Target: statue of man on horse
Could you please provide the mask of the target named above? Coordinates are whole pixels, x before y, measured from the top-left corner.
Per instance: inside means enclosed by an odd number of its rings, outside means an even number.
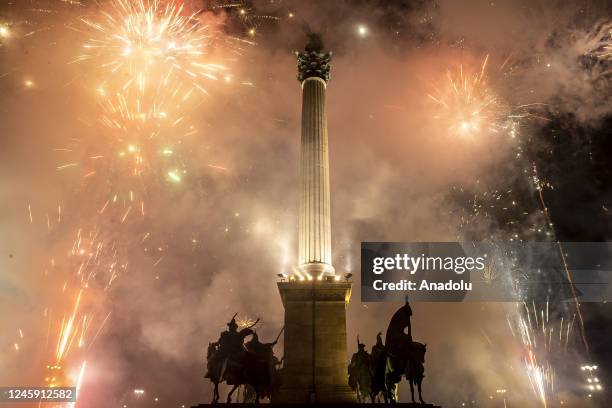
[[[358,350],[352,357],[348,368],[349,380],[349,385],[356,393],[358,402],[361,403],[365,402],[366,397],[370,397],[371,392],[372,374],[372,367],[371,356],[365,349],[365,344],[360,343],[358,336],[357,338]]]
[[[413,341],[411,323],[412,310],[407,300],[405,304],[393,316],[386,331],[385,345],[382,341],[381,333],[378,333],[376,345],[372,349],[371,355],[365,352],[365,345],[358,344],[359,351],[354,354],[349,369],[349,384],[357,392],[358,400],[362,401],[363,390],[368,390],[373,403],[377,397],[382,394],[385,402],[397,402],[397,387],[402,378],[406,378],[410,385],[412,400],[414,404],[414,385],[418,388],[419,402],[424,403],[422,396],[422,381],[424,377],[424,362],[427,345]],[[365,356],[368,355],[370,379],[366,385],[361,383],[367,381],[362,371],[354,361],[366,361]]]
[[[412,338],[411,322],[412,310],[407,300],[405,305],[398,310],[393,316],[389,324],[386,335],[386,342],[385,346],[387,357],[387,361],[385,373],[385,379],[388,398],[393,402],[397,401],[397,385],[404,376],[410,384],[412,401],[415,402],[414,395],[414,384],[418,389],[420,403],[423,403],[421,386],[424,375],[424,361],[426,349],[426,345],[418,342],[414,342]]]
[[[374,404],[379,396],[381,396],[386,404],[388,401],[386,385],[386,380],[385,373],[386,375],[387,355],[386,350],[382,340],[382,334],[380,331],[377,335],[376,344],[372,347],[371,356],[372,371],[371,394],[371,399]]]
[[[224,381],[229,385],[233,386],[228,395],[227,402],[231,402],[231,397],[234,391],[241,385],[251,387],[255,395],[255,402],[259,402],[259,398],[271,398],[272,390],[272,380],[275,376],[276,368],[279,362],[274,355],[273,348],[279,338],[270,343],[261,343],[256,332],[252,329],[259,321],[239,330],[235,319],[237,314],[235,314],[227,325],[228,329],[221,334],[217,342],[209,343],[207,354],[207,372],[204,378],[209,378],[214,385],[213,398],[213,403],[218,402],[219,398],[218,384]],[[251,340],[245,344],[245,340],[248,336],[252,336]]]

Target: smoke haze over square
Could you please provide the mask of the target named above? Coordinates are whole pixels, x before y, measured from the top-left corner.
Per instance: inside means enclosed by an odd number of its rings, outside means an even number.
[[[79,138],[80,156],[92,155],[105,145],[105,133],[96,123],[95,66],[71,63],[83,42],[78,19],[104,5],[31,0],[1,5],[0,22],[10,21],[16,36],[0,43],[0,73],[0,327],[0,385],[27,384],[39,381],[56,339],[48,340],[44,309],[51,309],[58,319],[72,307],[60,290],[71,266],[66,259],[77,229],[99,228],[110,239],[118,239],[128,264],[110,289],[87,301],[99,317],[111,316],[88,353],[88,373],[83,390],[86,407],[106,407],[129,402],[136,387],[172,407],[210,400],[212,387],[204,378],[206,345],[216,340],[233,314],[263,319],[258,331],[260,339],[271,342],[283,325],[283,309],[276,285],[277,273],[289,273],[297,260],[297,231],[300,113],[300,93],[294,52],[305,45],[304,24],[322,35],[326,48],[333,52],[331,78],[327,90],[330,147],[333,263],[339,273],[353,272],[353,294],[347,313],[349,355],[355,351],[357,334],[369,349],[399,304],[361,303],[358,294],[360,241],[457,241],[467,236],[460,216],[467,207],[451,193],[455,190],[508,190],[523,179],[514,160],[514,146],[504,137],[494,134],[468,140],[452,136],[436,117],[436,104],[428,97],[459,64],[479,70],[488,54],[487,76],[496,96],[513,106],[539,104],[520,131],[530,147],[524,152],[556,189],[548,191],[550,210],[561,241],[604,241],[610,239],[610,142],[611,116],[609,63],[592,61],[585,56],[598,46],[597,28],[609,21],[611,8],[606,2],[496,1],[255,1],[246,3],[257,33],[249,38],[235,9],[212,9],[201,16],[218,22],[225,35],[248,39],[238,47],[220,48],[231,69],[232,81],[215,83],[201,102],[185,112],[198,133],[186,139],[182,147],[188,172],[184,182],[176,186],[162,179],[148,186],[147,218],[120,229],[121,218],[99,218],[99,198],[108,187],[104,180],[94,183],[74,169],[56,170],[72,158],[56,150]],[[442,406],[456,406],[462,401],[486,399],[499,388],[532,391],[521,367],[522,350],[508,328],[507,317],[518,306],[507,303],[413,303],[413,336],[428,346],[424,397]],[[612,361],[609,350],[611,310],[608,304],[584,306],[593,356],[609,368]],[[480,214],[470,225],[470,233],[503,238],[506,227],[493,215]],[[526,213],[521,229],[543,219],[533,195],[517,196]],[[541,406],[530,394],[520,406]],[[513,70],[500,69],[510,57]],[[59,204],[62,208],[61,222],[56,223]],[[191,0],[190,7],[208,7]],[[570,354],[581,362],[580,350]]]

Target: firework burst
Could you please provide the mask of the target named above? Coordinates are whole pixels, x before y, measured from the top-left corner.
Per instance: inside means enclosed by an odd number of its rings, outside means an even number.
[[[477,225],[476,237],[497,242],[522,242],[539,241],[554,242],[559,250],[559,257],[571,288],[570,294],[575,306],[573,314],[568,304],[560,303],[558,298],[544,306],[533,301],[530,294],[521,288],[522,281],[529,280],[528,272],[516,267],[511,252],[502,256],[503,267],[497,269],[503,277],[509,276],[512,281],[518,296],[523,302],[507,320],[513,336],[521,348],[522,373],[528,381],[535,397],[543,407],[547,407],[559,392],[557,383],[565,384],[566,372],[560,372],[573,352],[573,348],[578,345],[575,334],[580,337],[588,356],[588,347],[580,308],[564,256],[563,248],[557,240],[555,230],[543,194],[543,188],[554,188],[539,176],[535,165],[525,155],[530,141],[528,119],[548,119],[538,114],[538,108],[545,105],[540,103],[512,105],[491,89],[487,80],[487,57],[479,69],[470,70],[461,65],[455,74],[447,73],[447,85],[429,97],[438,104],[437,119],[442,121],[450,133],[457,136],[474,137],[489,134],[500,134],[510,136],[504,140],[515,153],[511,165],[517,177],[508,188],[490,189],[478,181],[473,189],[456,188],[452,193],[462,195],[470,210],[461,215],[461,229],[469,234],[470,225]],[[499,70],[504,80],[508,80],[506,73],[515,70],[507,57]],[[486,220],[492,224],[490,236],[482,237],[482,223]],[[513,88],[507,100],[518,99],[518,92]],[[482,280],[491,280],[487,270]],[[510,84],[504,82],[505,88],[510,88]]]
[[[188,124],[186,118],[177,110],[156,108],[143,111],[132,108],[124,95],[118,94],[113,98],[107,97],[102,102],[103,113],[99,120],[111,140],[106,144],[110,157],[110,161],[114,164],[113,168],[117,170],[118,181],[115,185],[123,185],[127,191],[137,191],[143,195],[147,182],[143,178],[147,176],[164,178],[171,172],[182,174],[186,173],[184,161],[179,154],[183,143],[198,132],[194,126]],[[123,183],[129,179],[136,179],[131,183]]]
[[[246,316],[237,316],[236,318],[236,322],[239,328],[241,329],[248,328],[252,328],[256,326],[259,322],[260,319],[256,319],[245,315]]]
[[[215,38],[211,27],[198,12],[188,12],[182,2],[171,0],[110,0],[101,6],[104,10],[81,20],[89,37],[84,46],[85,52],[74,61],[89,65],[96,92],[96,124],[90,128],[102,137],[73,139],[56,151],[64,157],[57,167],[58,172],[79,170],[85,187],[82,191],[90,198],[93,208],[81,209],[82,214],[73,214],[76,232],[66,258],[55,264],[54,282],[66,311],[60,320],[48,313],[48,339],[57,338],[56,345],[48,359],[46,382],[55,386],[74,384],[80,389],[85,371],[87,351],[96,340],[111,317],[102,305],[105,295],[117,278],[127,272],[128,256],[120,248],[133,248],[129,233],[132,228],[142,226],[151,191],[163,180],[178,184],[186,173],[185,163],[180,154],[184,138],[195,133],[194,127],[187,123],[185,111],[198,105],[195,94],[207,94],[203,81],[215,80],[225,67],[209,62]],[[64,371],[78,365],[81,369],[77,378],[69,378]],[[140,214],[137,224],[134,216]]]
[[[461,64],[456,70],[448,70],[443,85],[434,88],[434,92],[427,96],[435,102],[438,108],[434,119],[441,122],[450,134],[463,137],[492,132],[496,132],[508,126],[508,107],[493,91],[488,84],[486,73],[488,60],[488,55],[477,71]]]
[[[579,33],[578,38],[575,42],[574,47],[576,47],[578,53],[584,55],[590,55],[600,60],[612,62],[612,20],[598,23],[588,31]]]
[[[91,18],[82,18],[91,38],[83,45],[84,53],[76,57],[75,62],[93,62],[104,70],[104,79],[97,89],[113,88],[134,94],[139,103],[144,95],[179,95],[183,99],[188,99],[194,91],[208,93],[203,84],[204,80],[216,80],[226,68],[221,64],[210,61],[214,48],[215,34],[211,23],[205,22],[200,10],[188,11],[182,2],[174,0],[141,0],[137,1],[119,0],[110,0],[108,6]]]

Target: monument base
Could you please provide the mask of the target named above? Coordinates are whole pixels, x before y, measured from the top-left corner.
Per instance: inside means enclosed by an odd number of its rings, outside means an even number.
[[[432,404],[408,403],[396,403],[391,405],[396,408],[440,408],[440,407]],[[295,403],[296,404],[288,403],[273,403],[270,404],[276,407],[299,408],[301,407],[306,408],[318,405],[317,404]],[[354,408],[356,404],[354,403],[336,403],[332,404],[319,404],[322,406],[329,406],[341,408]],[[191,408],[207,408],[218,407],[224,404],[201,404],[192,406]],[[253,407],[253,403],[232,403],[231,406],[244,408]],[[359,407],[370,408],[380,408],[382,404],[363,403],[365,404],[359,404]]]
[[[306,390],[303,388],[281,387],[277,395],[275,395],[273,403],[276,405],[291,404],[303,404],[308,400],[310,404],[315,403],[337,404],[335,403],[345,404],[356,403],[355,392],[347,385],[326,386],[322,385],[316,388],[316,392]]]
[[[279,282],[278,286],[285,310],[284,355],[280,389],[274,397],[274,403],[345,403],[356,402],[355,393],[348,387],[346,331],[346,307],[350,297],[351,283],[327,279],[321,280],[290,282]]]

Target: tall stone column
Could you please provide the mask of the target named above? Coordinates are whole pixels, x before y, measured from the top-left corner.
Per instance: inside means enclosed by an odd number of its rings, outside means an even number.
[[[272,402],[293,403],[328,403],[355,402],[355,396],[348,385],[346,331],[346,307],[350,299],[351,283],[339,280],[332,265],[331,242],[329,163],[328,150],[327,116],[325,102],[326,85],[329,79],[331,53],[324,51],[319,37],[311,34],[309,43],[303,52],[298,53],[298,79],[302,85],[302,114],[300,170],[299,257],[296,275],[291,277],[288,282],[279,282],[278,286],[285,310],[284,355],[281,387]]]
[[[331,246],[330,195],[328,138],[326,104],[325,98],[326,82],[329,78],[329,66],[322,76],[307,76],[302,81],[302,108],[301,141],[300,176],[301,191],[299,215],[299,239],[298,268],[307,277],[317,278],[323,274],[334,274],[334,269],[332,265]],[[330,54],[312,53],[300,53],[300,57],[303,62],[300,67],[306,66],[300,72],[299,76],[304,76],[310,73],[311,64],[328,64]]]

